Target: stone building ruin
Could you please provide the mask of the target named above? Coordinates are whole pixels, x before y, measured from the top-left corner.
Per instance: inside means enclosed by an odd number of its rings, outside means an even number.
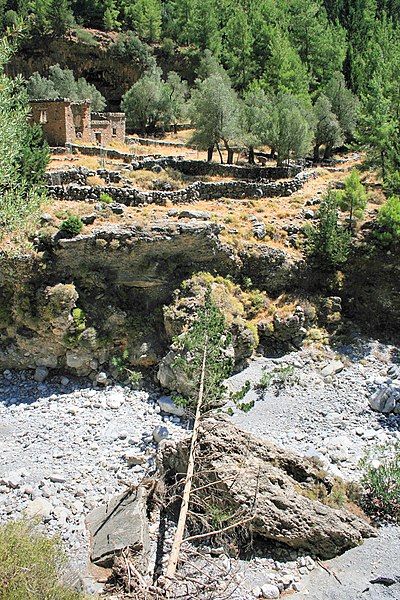
[[[125,142],[125,113],[91,113],[90,106],[90,101],[84,101],[74,102],[65,98],[56,99],[36,99],[30,101],[30,122],[41,125],[44,136],[50,146],[64,146],[77,140],[81,140],[86,143],[94,143],[100,145],[108,145],[113,141]]]

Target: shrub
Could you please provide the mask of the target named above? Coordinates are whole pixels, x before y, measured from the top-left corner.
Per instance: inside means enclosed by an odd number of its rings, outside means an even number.
[[[81,333],[85,330],[86,326],[86,318],[85,314],[83,310],[79,308],[74,308],[72,311],[72,315],[76,332]]]
[[[363,507],[365,511],[373,516],[386,519],[400,523],[400,443],[398,441],[392,445],[386,444],[379,445],[368,451],[360,462],[360,465],[363,471],[362,482],[364,490],[362,501]]]
[[[104,193],[101,193],[99,198],[100,202],[105,204],[109,204],[113,202],[113,198],[108,194],[103,192]]]
[[[292,365],[282,365],[284,366],[277,367],[272,370],[268,372],[264,370],[259,382],[255,387],[262,390],[268,389],[272,384],[279,388],[282,388],[287,385],[293,385],[298,382],[298,377],[295,371],[295,367]]]
[[[76,32],[77,40],[82,43],[92,46],[96,46],[97,44],[96,40],[92,33],[91,32],[84,29],[76,29]]]
[[[61,224],[59,228],[60,230],[72,235],[78,235],[81,231],[83,227],[83,223],[79,217],[75,216],[71,216],[64,220]]]
[[[338,222],[337,197],[330,188],[321,204],[318,216],[318,222],[316,227],[308,231],[305,251],[307,256],[324,269],[336,269],[345,263],[349,254],[351,237],[350,232],[345,230]]]
[[[49,538],[37,532],[32,522],[22,521],[8,522],[0,527],[0,599],[5,600],[82,600],[87,597],[67,588],[61,581],[66,560],[61,548],[60,541],[57,537]]]
[[[389,245],[400,241],[400,196],[392,196],[387,201],[380,209],[377,220],[380,229],[375,232],[375,237],[384,245]]]
[[[129,354],[128,350],[124,350],[120,356],[112,358],[112,364],[117,370],[120,374],[124,374],[128,376],[129,380],[133,387],[137,387],[140,383],[143,377],[141,371],[130,369]]]

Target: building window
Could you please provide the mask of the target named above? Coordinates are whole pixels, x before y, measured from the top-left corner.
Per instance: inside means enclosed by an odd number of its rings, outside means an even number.
[[[101,133],[99,132],[95,132],[95,137],[96,143],[101,144],[102,139],[101,137]]]
[[[46,124],[48,121],[47,114],[47,110],[40,110],[39,117],[39,123],[42,124]]]
[[[112,136],[115,137],[117,136],[117,129],[118,128],[114,127],[112,129]]]

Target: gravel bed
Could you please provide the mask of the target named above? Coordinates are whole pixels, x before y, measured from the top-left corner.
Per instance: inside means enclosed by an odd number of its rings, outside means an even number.
[[[248,379],[253,386],[240,402],[246,403],[254,401],[254,407],[246,413],[231,405],[233,422],[256,435],[266,438],[283,447],[292,449],[306,456],[318,458],[330,473],[347,478],[356,478],[358,474],[358,463],[368,447],[378,444],[392,443],[400,438],[400,415],[384,415],[371,410],[367,402],[379,384],[388,379],[387,372],[390,365],[398,361],[398,348],[373,341],[364,341],[354,346],[344,347],[335,353],[329,348],[324,351],[306,350],[288,354],[281,358],[258,358],[246,369],[228,380],[229,387],[234,391],[238,391]],[[276,371],[291,364],[293,371],[290,382],[282,385],[272,384],[266,389],[256,389],[264,373]]]
[[[128,387],[114,386],[102,389],[80,382],[69,382],[64,385],[56,381],[35,382],[31,373],[5,371],[0,377],[0,449],[2,456],[0,467],[0,521],[17,518],[25,514],[30,515],[38,510],[47,531],[60,533],[70,555],[80,571],[87,563],[89,540],[85,525],[85,516],[92,509],[133,484],[137,484],[144,475],[154,472],[157,447],[156,439],[161,427],[168,429],[169,438],[176,441],[186,433],[179,417],[162,416],[155,398],[151,398],[147,392],[133,390]],[[167,433],[162,428],[161,437]]]

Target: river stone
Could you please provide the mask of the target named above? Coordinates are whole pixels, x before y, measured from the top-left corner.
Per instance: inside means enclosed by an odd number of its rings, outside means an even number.
[[[92,549],[91,560],[97,565],[105,567],[111,567],[115,555],[120,553],[123,549],[129,547],[135,556],[138,568],[144,572],[147,567],[150,549],[149,526],[147,515],[147,490],[143,485],[135,489],[130,489],[122,494],[114,497],[107,503],[90,512],[86,522],[91,534]]]
[[[180,211],[178,218],[180,219],[183,218],[205,220],[209,220],[211,217],[209,213],[204,211],[192,210],[186,210],[188,209]]]
[[[179,406],[176,406],[174,402],[170,396],[161,396],[157,401],[160,408],[165,413],[174,415],[179,417],[184,416],[185,412],[183,408]]]
[[[40,383],[44,382],[44,381],[47,377],[49,373],[49,371],[47,367],[42,366],[35,368],[34,379],[34,380]]]
[[[42,497],[39,497],[29,503],[24,512],[28,518],[32,518],[36,517],[45,518],[49,516],[53,510],[53,506],[49,501]]]
[[[400,399],[400,391],[391,386],[391,384],[376,391],[371,397],[369,401],[370,407],[374,410],[381,413],[388,414],[395,409],[397,400]]]
[[[165,439],[169,436],[169,432],[166,426],[158,425],[153,431],[153,438],[156,443],[160,443],[161,441]]]
[[[268,599],[277,599],[280,597],[280,593],[279,589],[276,585],[270,584],[264,584],[261,588],[262,597]]]
[[[324,377],[326,377],[334,375],[341,371],[344,367],[344,364],[339,360],[334,360],[336,361],[332,361],[322,369],[321,374]]]
[[[122,405],[124,401],[124,395],[122,392],[114,391],[107,396],[106,402],[108,407],[112,409],[119,409]]]

